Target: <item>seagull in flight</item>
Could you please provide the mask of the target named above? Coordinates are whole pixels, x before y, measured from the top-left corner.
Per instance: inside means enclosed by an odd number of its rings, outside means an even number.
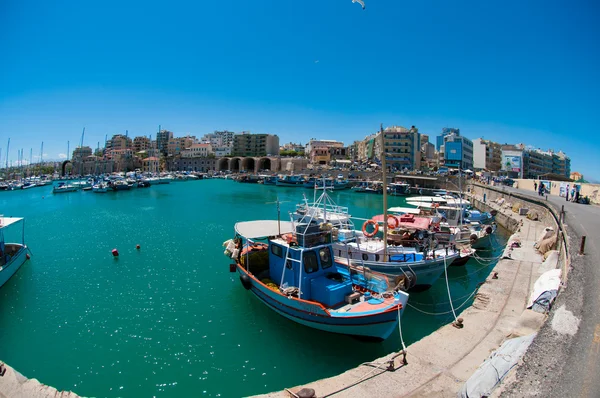
[[[352,0],[352,3],[359,3],[362,7],[364,11],[365,8],[365,4],[363,0]]]

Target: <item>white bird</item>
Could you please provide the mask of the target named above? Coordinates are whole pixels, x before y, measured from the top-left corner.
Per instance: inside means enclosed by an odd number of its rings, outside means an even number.
[[[361,8],[365,9],[365,4],[363,0],[352,0],[352,3],[358,3],[363,7]]]

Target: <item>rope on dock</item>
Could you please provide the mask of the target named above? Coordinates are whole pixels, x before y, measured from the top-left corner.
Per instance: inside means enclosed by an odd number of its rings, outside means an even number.
[[[479,288],[479,285],[468,297],[462,304],[455,308],[453,307],[451,311],[442,312],[438,313],[428,312],[420,309],[408,303],[408,306],[424,314],[433,316],[446,315],[451,313],[455,314],[454,315],[456,319],[455,311],[463,307],[477,292]]]
[[[447,289],[448,296],[450,303],[451,311],[454,317],[456,322],[458,322],[458,321],[454,308],[450,292],[448,277],[447,270],[446,256],[444,256],[444,270],[445,278]]]

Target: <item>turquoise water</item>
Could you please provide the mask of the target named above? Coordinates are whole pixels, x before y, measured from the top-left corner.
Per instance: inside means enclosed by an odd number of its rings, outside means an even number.
[[[312,191],[301,188],[281,188],[214,179],[175,183],[130,191],[99,194],[80,192],[52,195],[50,187],[0,193],[0,214],[26,217],[25,239],[34,256],[0,290],[0,358],[25,375],[58,388],[92,396],[186,396],[231,397],[269,392],[334,375],[400,348],[398,331],[383,343],[368,343],[303,327],[272,312],[242,287],[236,274],[228,273],[229,259],[223,256],[222,242],[233,237],[233,224],[238,221],[277,217],[274,201],[279,197],[284,215],[293,209],[304,193],[312,197]],[[454,304],[459,306],[491,269],[471,260],[465,267],[451,267],[448,272]],[[402,319],[404,339],[408,345],[452,320],[452,314],[432,316],[408,307]],[[367,217],[380,212],[382,196],[336,191],[331,195],[338,204],[350,207],[352,215]],[[449,312],[445,282],[442,278],[427,292],[411,294],[409,302],[428,313]],[[404,198],[390,197],[388,206],[403,206]],[[502,245],[506,243],[507,234],[500,230],[497,237]],[[111,256],[113,247],[121,253],[117,260]],[[21,235],[19,228],[8,236]],[[493,257],[499,250],[483,254]]]

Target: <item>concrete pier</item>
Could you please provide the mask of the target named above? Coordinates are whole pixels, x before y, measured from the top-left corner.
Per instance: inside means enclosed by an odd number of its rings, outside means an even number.
[[[474,303],[459,316],[464,319],[464,327],[459,329],[450,324],[443,327],[419,341],[407,347],[406,364],[403,364],[403,356],[393,353],[331,378],[321,380],[284,391],[262,395],[259,397],[288,397],[298,393],[303,388],[313,389],[317,397],[353,397],[408,396],[413,397],[456,396],[462,386],[488,356],[508,338],[528,335],[538,331],[548,316],[526,309],[526,305],[536,280],[546,269],[559,267],[558,260],[553,264],[543,263],[543,257],[533,246],[547,227],[559,228],[552,214],[543,205],[537,208],[539,222],[513,212],[513,206],[504,206],[491,203],[486,193],[486,202],[484,206],[482,191],[473,190],[472,197],[477,206],[488,208],[483,210],[497,210],[497,221],[514,232],[509,241],[509,245],[517,240],[521,246],[512,250],[510,259],[501,259],[493,270],[498,273],[498,279],[493,279],[491,274],[475,296]]]
[[[4,364],[3,367],[5,370],[4,375],[0,377],[0,398],[78,398],[78,395],[69,391],[59,391],[52,387],[41,383],[36,379],[28,379],[8,365]]]

